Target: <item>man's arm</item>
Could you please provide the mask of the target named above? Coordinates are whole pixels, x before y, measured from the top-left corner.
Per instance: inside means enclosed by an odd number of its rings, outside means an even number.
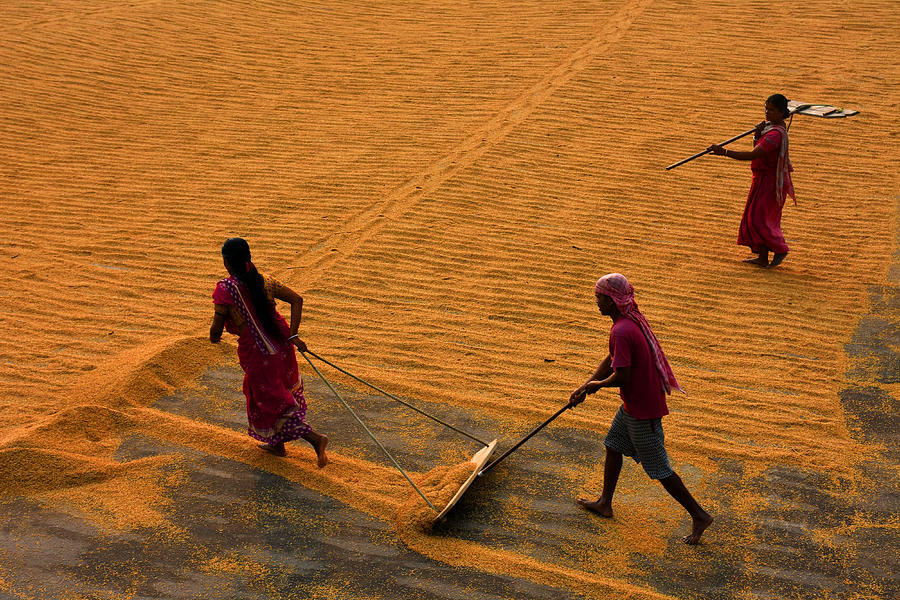
[[[586,394],[592,394],[602,388],[609,387],[620,387],[627,384],[631,378],[631,370],[630,366],[623,366],[616,369],[607,377],[601,380],[593,380],[584,385]]]
[[[584,385],[592,381],[606,379],[615,372],[610,365],[612,360],[611,355],[608,355],[600,364]]]
[[[592,392],[587,392],[587,388],[592,382],[604,380],[615,374],[611,366],[611,355],[608,355],[600,364],[586,382],[581,386],[572,392],[570,396],[570,405],[575,406],[584,400],[587,393],[594,393]]]
[[[577,397],[574,392],[570,399],[569,406],[573,407],[583,402],[587,395],[592,394],[604,387],[620,387],[626,384],[630,381],[630,367],[620,367],[612,372],[609,376],[601,380],[590,380],[575,392],[582,392]]]

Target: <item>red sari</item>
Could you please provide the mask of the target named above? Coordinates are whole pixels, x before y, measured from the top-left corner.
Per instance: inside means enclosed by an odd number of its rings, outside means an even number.
[[[787,253],[789,250],[781,230],[782,209],[787,195],[795,197],[790,175],[792,168],[787,151],[788,145],[787,130],[781,126],[770,126],[765,129],[755,146],[763,148],[766,152],[763,156],[752,161],[751,166],[753,176],[751,186],[739,230],[737,244],[747,246],[755,253],[760,253],[766,250],[779,254]]]
[[[275,278],[263,276],[266,294],[281,336],[279,341],[265,331],[259,321],[246,286],[233,276],[219,281],[213,295],[214,304],[225,309],[228,315],[225,324],[227,332],[238,335],[238,358],[245,375],[243,383],[248,421],[248,435],[265,443],[274,444],[298,439],[312,430],[305,421],[306,404],[293,345],[288,341],[289,327],[284,318],[274,308],[274,293],[281,284]]]

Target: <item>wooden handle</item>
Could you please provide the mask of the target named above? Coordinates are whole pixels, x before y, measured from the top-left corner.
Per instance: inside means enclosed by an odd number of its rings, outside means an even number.
[[[697,153],[689,157],[665,167],[665,170],[670,170],[711,152],[707,149]],[[759,124],[750,129],[718,144],[718,146],[724,146],[755,132]]]

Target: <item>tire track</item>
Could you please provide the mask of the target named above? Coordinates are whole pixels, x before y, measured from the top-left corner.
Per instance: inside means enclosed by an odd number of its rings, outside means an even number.
[[[385,226],[414,208],[421,199],[438,188],[457,173],[468,167],[503,140],[541,105],[600,55],[623,37],[637,18],[651,5],[653,0],[633,0],[626,3],[607,22],[596,36],[569,56],[567,60],[530,88],[450,151],[387,195],[383,200],[368,207],[350,218],[341,230],[324,236],[312,244],[299,263],[287,268],[304,270],[307,285],[317,280],[324,272],[352,254]]]

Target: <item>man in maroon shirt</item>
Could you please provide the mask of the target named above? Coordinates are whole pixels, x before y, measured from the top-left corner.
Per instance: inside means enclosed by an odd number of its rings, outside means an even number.
[[[703,532],[713,521],[712,516],[702,509],[689,492],[678,475],[671,468],[665,448],[661,417],[667,414],[666,396],[673,388],[680,389],[662,350],[645,317],[640,313],[634,300],[634,290],[623,275],[612,273],[598,280],[595,289],[596,301],[601,313],[613,320],[609,342],[609,353],[586,382],[571,393],[569,404],[573,407],[583,402],[586,396],[606,387],[619,387],[623,404],[617,411],[605,440],[606,454],[602,495],[594,502],[580,497],[577,502],[584,508],[605,517],[612,517],[612,499],[625,455],[640,463],[650,478],[659,480],[662,485],[689,513],[693,520],[692,532],[682,539],[689,544],[697,544]]]

